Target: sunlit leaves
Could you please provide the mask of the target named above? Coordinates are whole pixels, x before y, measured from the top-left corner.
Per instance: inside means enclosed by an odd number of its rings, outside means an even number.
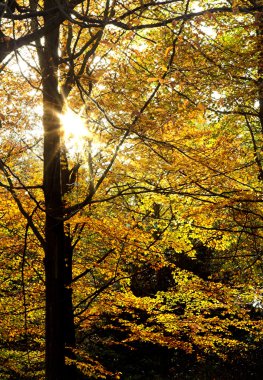
[[[94,334],[94,326],[124,335],[118,344],[133,349],[136,342],[144,342],[190,353],[199,360],[213,354],[220,360],[230,360],[231,355],[244,355],[262,340],[262,318],[252,316],[253,305],[262,305],[262,128],[260,114],[259,78],[260,39],[254,14],[240,14],[240,8],[251,2],[212,2],[212,6],[228,6],[227,13],[201,12],[211,6],[206,1],[172,2],[158,4],[139,1],[98,2],[92,1],[79,4],[61,27],[58,79],[62,102],[76,114],[81,114],[85,132],[72,144],[76,119],[69,117],[60,166],[61,171],[68,174],[63,200],[65,235],[73,247],[73,281],[67,287],[72,289],[77,336],[85,341],[73,361],[83,374],[100,378],[113,375],[96,359],[86,354],[85,336]],[[4,106],[0,114],[1,128],[0,207],[2,248],[0,257],[1,289],[2,337],[9,343],[26,336],[30,353],[25,365],[40,355],[43,349],[43,241],[36,235],[44,236],[43,221],[47,212],[42,191],[42,133],[39,126],[41,117],[41,77],[33,44],[29,50],[20,50],[3,72],[0,93]],[[13,24],[8,18],[2,26],[9,39],[27,33],[27,23],[18,20]],[[18,357],[17,350],[1,350],[1,355],[12,370]],[[169,23],[157,28],[138,28],[146,24],[158,23],[171,18]],[[146,293],[136,295],[134,280],[135,276]],[[109,346],[117,344],[114,336],[105,340]],[[186,20],[186,12],[202,13]],[[22,219],[17,207],[27,215],[27,220]],[[42,40],[36,42],[38,51],[42,49]],[[18,373],[25,367],[21,360]],[[181,15],[181,21],[171,21]],[[166,273],[164,281],[160,273]]]

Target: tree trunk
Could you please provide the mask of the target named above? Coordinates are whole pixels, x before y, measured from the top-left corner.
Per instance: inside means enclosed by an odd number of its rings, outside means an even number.
[[[43,55],[42,76],[43,74],[43,93],[44,111],[43,116],[44,138],[44,190],[46,214],[45,229],[45,238],[46,242],[45,253],[46,297],[46,380],[61,380],[65,378],[63,376],[65,361],[64,324],[64,245],[63,204],[61,195],[60,184],[60,121],[57,114],[61,109],[60,99],[58,91],[57,66],[57,61],[58,41],[59,31],[55,30],[46,37]]]
[[[44,141],[44,189],[46,216],[45,225],[45,238],[46,242],[45,253],[46,295],[46,380],[63,380],[76,378],[65,367],[65,346],[75,347],[75,336],[72,306],[72,293],[69,287],[72,274],[72,248],[65,234],[63,218],[63,196],[61,188],[61,154],[62,146],[59,114],[61,113],[63,102],[58,89],[58,59],[59,37],[59,27],[46,36],[43,51],[40,55],[40,62],[42,71],[43,99],[44,108],[43,115]],[[45,10],[58,6],[55,0],[45,0]],[[48,25],[50,16],[45,16],[45,24]]]

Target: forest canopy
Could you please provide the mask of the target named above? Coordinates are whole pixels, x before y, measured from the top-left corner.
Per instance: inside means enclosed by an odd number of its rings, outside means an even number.
[[[0,380],[141,379],[236,379],[259,378],[262,369],[263,315],[262,252],[263,225],[262,194],[263,168],[262,164],[263,132],[263,1],[121,0],[40,0],[2,0],[0,4],[0,226]]]

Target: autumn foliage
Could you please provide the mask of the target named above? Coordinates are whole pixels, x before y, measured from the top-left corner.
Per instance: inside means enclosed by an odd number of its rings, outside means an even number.
[[[73,379],[210,379],[259,378],[262,367],[263,316],[262,251],[262,211],[263,51],[263,1],[75,1],[34,1],[2,2],[0,6],[0,128],[0,379],[68,380]]]

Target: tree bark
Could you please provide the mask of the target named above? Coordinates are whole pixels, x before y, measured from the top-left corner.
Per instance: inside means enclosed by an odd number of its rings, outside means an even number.
[[[61,110],[61,103],[58,88],[57,65],[57,57],[59,37],[59,30],[56,29],[46,37],[43,55],[42,73],[43,81],[43,99],[44,109],[43,116],[44,138],[44,191],[46,212],[45,229],[45,238],[46,242],[45,255],[46,293],[46,380],[62,380],[65,364],[64,323],[64,244],[63,207],[60,186],[60,121],[58,115]],[[52,0],[46,0],[46,4],[52,3]]]
[[[63,218],[64,211],[63,194],[61,187],[61,156],[62,148],[60,120],[59,115],[62,110],[63,102],[58,89],[58,60],[59,38],[59,28],[56,28],[46,36],[43,50],[40,54],[40,62],[42,71],[43,99],[44,157],[44,192],[46,213],[45,228],[45,264],[46,286],[46,380],[64,380],[73,378],[72,371],[67,370],[65,364],[66,346],[75,347],[75,337],[72,302],[72,293],[70,287],[72,272],[72,251],[71,242],[65,234]],[[45,10],[52,8],[58,4],[53,0],[45,0]],[[44,20],[45,24],[49,25],[51,16],[47,15]]]

